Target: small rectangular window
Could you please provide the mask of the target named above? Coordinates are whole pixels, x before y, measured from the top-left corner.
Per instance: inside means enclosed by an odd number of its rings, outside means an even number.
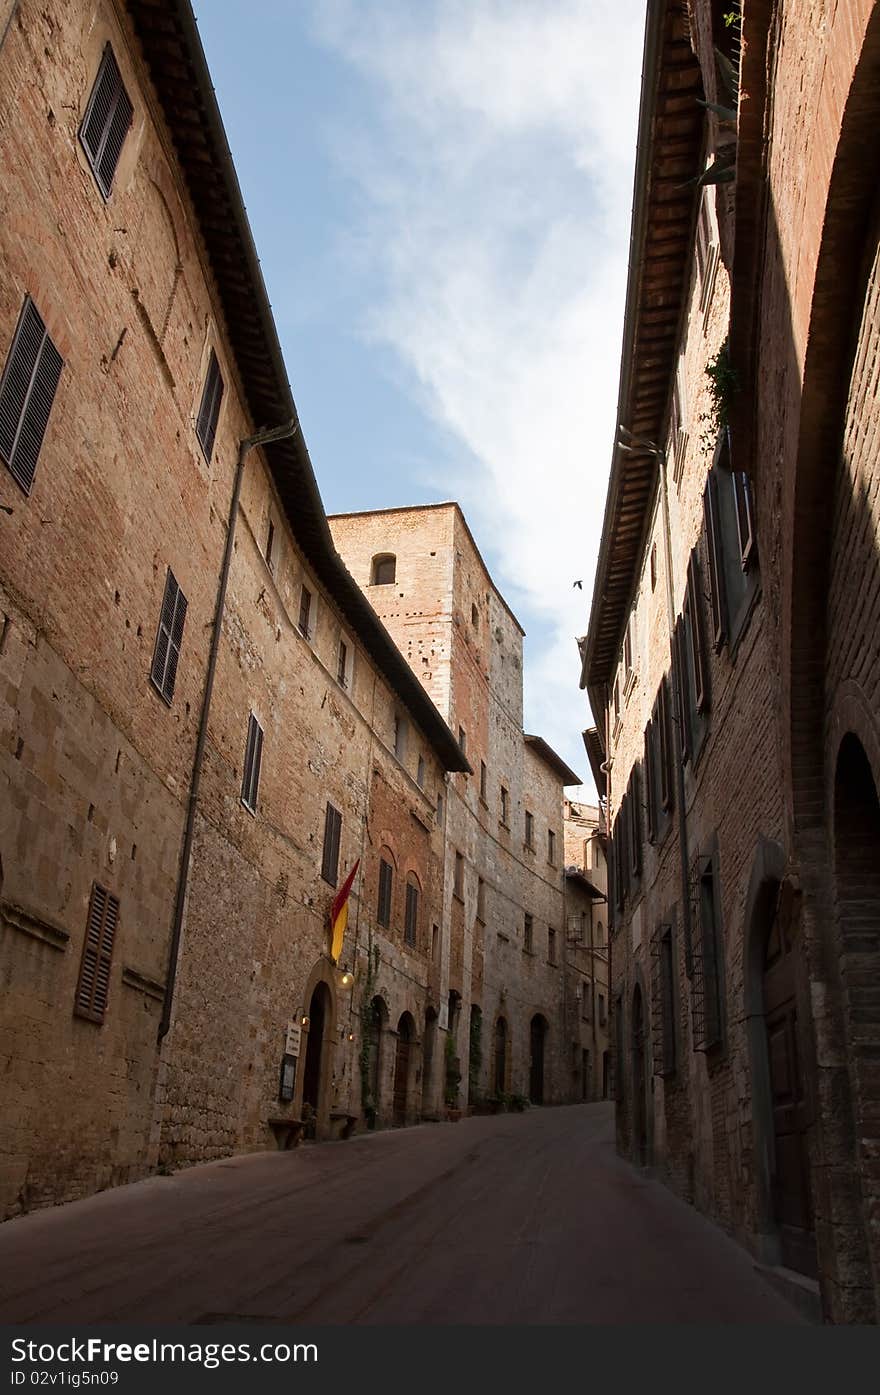
[[[263,730],[252,712],[249,719],[241,793],[241,801],[252,814],[256,814],[263,744]]]
[[[405,943],[411,947],[415,947],[417,942],[417,934],[419,907],[419,887],[410,881],[406,887],[405,927],[404,932]]]
[[[212,349],[196,424],[196,433],[206,460],[210,465],[212,457],[220,409],[224,391],[224,384],[216,354]]]
[[[79,133],[80,140],[102,195],[108,199],[126,136],[132,122],[133,108],[124,86],[111,46],[107,44],[105,48]]]
[[[459,899],[463,899],[464,889],[464,860],[463,855],[456,850],[455,855],[453,892]]]
[[[390,928],[392,899],[393,877],[393,866],[383,858],[379,864],[379,879],[377,917],[377,922],[386,928]]]
[[[525,912],[523,926],[523,947],[525,951],[533,952],[533,918],[531,914]]]
[[[505,826],[509,826],[509,794],[507,789],[503,785],[500,789],[500,803],[501,807],[500,822]]]
[[[321,876],[323,880],[333,887],[337,886],[340,849],[342,815],[329,801],[326,806]]]
[[[556,864],[556,835],[553,829],[548,830],[548,863],[554,867]]]
[[[534,818],[531,812],[525,810],[525,840],[526,846],[530,849],[534,849]]]
[[[486,921],[486,886],[483,878],[478,878],[477,897],[477,919],[483,923]]]
[[[487,767],[485,762],[481,760],[480,765],[480,797],[485,802],[487,798]]]
[[[416,781],[419,788],[423,788],[425,779],[425,762],[424,757],[420,754],[417,761],[417,766]]]
[[[169,567],[166,574],[166,581],[150,676],[152,682],[166,703],[170,706],[174,693],[184,627],[188,605],[187,600]]]
[[[548,927],[548,963],[555,966],[557,962],[556,939],[556,930],[552,927]]]
[[[394,715],[394,753],[399,761],[403,761],[406,755],[407,735],[407,724],[404,718],[397,714]]]
[[[13,477],[25,493],[29,494],[35,477],[36,467],[64,362],[49,336],[42,319],[30,297],[26,295],[0,383],[0,455]]]
[[[117,898],[98,883],[93,883],[74,1005],[74,1014],[99,1024],[104,1022],[109,994],[111,965],[120,904]]]
[[[439,928],[437,924],[432,924],[431,952],[431,958],[433,963],[437,963],[439,948]]]
[[[348,648],[344,640],[340,640],[339,643],[337,657],[337,680],[341,687],[347,687],[348,678],[347,673]]]
[[[312,595],[309,589],[303,584],[301,588],[299,619],[298,626],[304,637],[308,639],[311,634],[311,619]]]

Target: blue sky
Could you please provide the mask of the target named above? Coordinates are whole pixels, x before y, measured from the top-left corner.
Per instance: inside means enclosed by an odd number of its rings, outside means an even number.
[[[588,776],[580,732],[589,720],[574,640],[586,627],[613,437],[629,230],[645,0],[250,0],[204,0],[197,18],[280,334],[294,396],[328,513],[458,498],[495,580],[526,629],[525,728],[543,735],[576,770]]]

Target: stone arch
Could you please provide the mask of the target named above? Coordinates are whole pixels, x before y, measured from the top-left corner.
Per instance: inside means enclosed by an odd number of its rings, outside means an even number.
[[[510,1076],[511,1042],[509,1024],[504,1014],[500,1013],[496,1016],[493,1031],[492,1094],[499,1095],[506,1093]]]
[[[429,1004],[425,1012],[422,1052],[422,1076],[421,1113],[423,1118],[438,1118],[436,1074],[436,1062],[439,1054],[437,1049],[438,1035],[438,1014],[436,1008]]]
[[[384,1104],[383,1077],[386,1035],[389,1018],[387,1003],[381,994],[376,994],[367,1006],[363,1025],[364,1039],[361,1087],[362,1091],[362,1108],[368,1128],[373,1128],[382,1121]]]
[[[303,1025],[300,1057],[302,1066],[297,1084],[295,1097],[299,1114],[308,1105],[305,1113],[314,1115],[315,1136],[321,1138],[329,1135],[329,1120],[334,1064],[337,1008],[335,977],[328,961],[321,961],[312,971],[305,988],[303,1001],[304,1015],[307,1020]]]
[[[416,1052],[417,1042],[415,1021],[410,1011],[405,1009],[399,1018],[395,1034],[396,1041],[393,1090],[393,1125],[403,1126],[411,1121],[412,1113],[412,1086],[416,1071]]]
[[[374,555],[371,560],[370,573],[370,585],[377,585],[394,584],[396,580],[396,555],[389,552],[381,552]]]

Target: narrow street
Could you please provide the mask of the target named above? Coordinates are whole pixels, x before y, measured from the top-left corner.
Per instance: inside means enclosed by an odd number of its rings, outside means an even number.
[[[345,1142],[235,1158],[102,1193],[86,1200],[17,1218],[0,1227],[0,1319],[9,1323],[123,1321],[199,1323],[256,1320],[329,1324],[792,1323],[801,1319],[762,1282],[747,1254],[657,1182],[640,1176],[614,1153],[612,1105],[597,1104],[539,1110],[368,1135]]]

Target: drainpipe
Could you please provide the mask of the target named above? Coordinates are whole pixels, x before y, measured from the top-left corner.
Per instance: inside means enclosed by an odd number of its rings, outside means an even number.
[[[185,905],[188,890],[195,819],[222,625],[246,455],[254,448],[281,441],[293,436],[299,428],[298,420],[292,418],[282,426],[257,433],[240,441],[227,529],[227,534],[218,588],[210,650],[189,795],[185,829],[179,869],[172,937],[158,1041],[162,1041],[169,1031]]]

